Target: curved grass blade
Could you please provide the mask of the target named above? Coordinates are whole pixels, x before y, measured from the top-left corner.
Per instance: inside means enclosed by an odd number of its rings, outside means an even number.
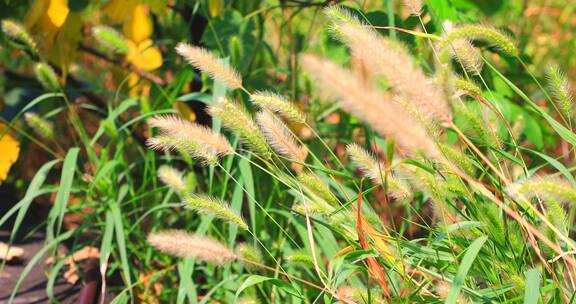
[[[458,297],[461,290],[464,284],[465,279],[477,255],[485,242],[489,238],[486,236],[482,236],[474,241],[466,250],[464,257],[452,282],[451,288],[447,297],[445,301],[446,304],[453,304],[457,303]]]

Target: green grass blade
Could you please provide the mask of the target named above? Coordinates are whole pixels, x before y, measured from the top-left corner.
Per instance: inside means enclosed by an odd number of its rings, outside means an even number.
[[[52,190],[45,190],[41,189],[42,184],[43,185],[48,173],[59,160],[52,160],[41,167],[35,175],[32,180],[23,198],[0,219],[0,226],[4,225],[5,222],[17,211],[18,211],[17,217],[13,226],[12,234],[10,239],[10,243],[11,243],[21,224],[33,199],[37,197],[46,193],[52,192]]]
[[[75,173],[77,160],[80,149],[76,147],[69,150],[64,160],[60,182],[60,184],[56,196],[54,204],[48,216],[47,235],[47,241],[51,242],[54,238],[54,233],[59,236],[66,208],[70,195]]]
[[[488,238],[486,235],[477,239],[468,247],[452,283],[451,288],[447,297],[445,301],[446,304],[453,304],[457,303],[458,297],[461,289],[464,284],[465,279],[475,259],[481,248],[485,242]]]
[[[122,222],[122,218],[121,211],[119,206],[119,202],[116,201],[110,204],[110,211],[112,216],[116,238],[116,242],[118,246],[118,250],[120,255],[121,265],[123,276],[124,281],[129,288],[129,292],[132,297],[132,286],[130,270],[130,264],[128,258],[126,247],[126,242],[125,235],[124,226]]]
[[[537,304],[540,294],[540,284],[541,278],[540,271],[534,268],[527,271],[525,275],[526,279],[525,288],[524,300],[523,304]]]

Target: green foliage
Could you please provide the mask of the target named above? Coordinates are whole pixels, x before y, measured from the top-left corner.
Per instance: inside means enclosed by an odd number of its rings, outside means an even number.
[[[523,1],[427,0],[418,15],[398,1],[343,2],[345,7],[322,1],[166,1],[162,0],[56,1],[12,1],[0,6],[3,36],[0,57],[4,73],[0,78],[0,152],[7,133],[19,141],[20,155],[1,187],[18,201],[0,219],[2,225],[13,222],[9,244],[27,241],[24,231],[27,213],[41,213],[39,201],[50,208],[38,229],[48,238],[42,248],[26,263],[8,302],[16,302],[33,265],[49,254],[55,262],[47,266],[47,297],[56,301],[55,285],[69,269],[66,259],[87,246],[99,249],[98,266],[116,303],[335,303],[563,303],[571,300],[575,245],[572,235],[575,210],[573,106],[571,80],[575,74],[574,38],[567,18],[576,4],[549,0],[546,8],[526,6]],[[273,112],[295,145],[307,153],[300,159],[279,156],[274,143],[254,120],[259,110]],[[348,71],[344,80],[334,73],[322,73],[322,80],[338,85],[338,93],[354,96],[346,105],[339,102],[308,73],[303,54],[312,54]],[[419,151],[440,151],[439,156],[406,150],[400,143],[410,141],[410,134],[423,134],[433,147]],[[379,133],[378,125],[390,123],[385,117],[410,117],[387,126],[395,136]],[[80,280],[85,280],[84,261],[77,261]],[[377,113],[382,105],[398,113]],[[371,120],[350,113],[370,113]],[[446,19],[456,26],[445,32]],[[360,83],[354,92],[346,85]],[[0,171],[7,166],[0,156]]]

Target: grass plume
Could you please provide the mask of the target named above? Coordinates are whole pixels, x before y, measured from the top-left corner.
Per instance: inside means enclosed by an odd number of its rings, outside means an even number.
[[[160,129],[160,135],[148,139],[148,144],[151,148],[156,149],[170,150],[175,149],[185,151],[194,158],[203,160],[209,163],[216,163],[219,156],[228,155],[234,152],[226,138],[220,134],[213,132],[210,128],[184,120],[176,115],[169,115],[165,116],[156,116],[149,121],[150,125]]]
[[[217,265],[221,265],[225,263],[236,259],[237,257],[233,252],[224,245],[219,242],[208,237],[176,230],[167,231],[152,233],[148,234],[148,242],[158,250],[170,255],[183,258],[194,258],[204,262],[212,263]]]
[[[576,189],[564,179],[551,176],[534,176],[522,182],[514,184],[507,191],[513,195],[518,192],[525,196],[528,199],[537,197],[545,201],[553,200],[559,202],[572,204],[576,203]]]
[[[187,190],[186,184],[182,173],[176,169],[167,165],[162,165],[158,170],[158,178],[165,184],[171,188],[178,193],[185,194]]]
[[[277,117],[267,111],[262,111],[257,114],[256,120],[273,149],[283,156],[291,160],[300,162],[304,162],[308,153],[306,147],[300,146],[296,141],[293,135],[286,125]]]
[[[221,120],[223,125],[233,132],[237,134],[262,157],[266,159],[270,159],[272,155],[268,144],[264,135],[260,130],[250,115],[245,108],[224,98],[222,98],[216,105],[209,108],[209,112],[212,116]]]
[[[573,112],[573,104],[574,100],[573,97],[572,90],[568,81],[565,76],[558,67],[550,67],[547,71],[547,75],[549,86],[549,88],[553,94],[554,100],[557,104],[562,113],[568,120],[572,118]]]
[[[18,22],[11,20],[2,20],[1,25],[2,31],[6,36],[15,41],[23,45],[31,52],[36,55],[38,53],[38,49],[37,45],[35,41],[23,25]]]
[[[476,40],[480,40],[488,43],[495,47],[502,52],[510,56],[518,56],[519,52],[515,42],[506,34],[492,27],[475,24],[468,24],[466,25],[456,26],[453,30],[449,31],[438,44],[439,49],[444,49],[450,46],[456,41],[460,39]]]
[[[261,108],[266,109],[279,114],[288,119],[294,122],[301,123],[305,123],[305,117],[303,113],[299,110],[283,96],[269,91],[259,91],[250,95],[250,100],[255,104]]]
[[[42,118],[35,113],[28,112],[24,114],[24,116],[26,122],[34,131],[37,134],[43,139],[50,140],[54,140],[54,124],[47,120]]]
[[[434,142],[428,135],[426,131],[419,122],[412,118],[399,104],[392,102],[391,98],[365,83],[352,73],[329,61],[311,55],[307,55],[302,58],[303,66],[316,81],[326,90],[342,101],[344,108],[362,119],[381,135],[393,138],[401,147],[413,152],[422,151],[432,158],[438,158],[440,154]]]
[[[177,53],[188,61],[192,65],[203,72],[207,73],[211,78],[216,79],[225,83],[232,89],[236,89],[242,87],[242,79],[239,73],[228,64],[225,63],[222,59],[215,56],[208,50],[200,47],[194,46],[184,43],[179,43],[175,48]]]
[[[434,84],[415,63],[407,49],[397,41],[381,36],[346,10],[339,7],[335,6],[326,9],[325,13],[332,22],[332,30],[335,36],[346,44],[354,56],[362,60],[371,72],[385,77],[394,93],[417,105],[425,114],[435,118],[442,122],[450,122],[452,118],[450,110],[440,91]]]
[[[388,187],[388,193],[396,199],[401,200],[405,199],[411,196],[411,192],[406,183],[396,178],[392,174],[388,174],[385,170],[385,164],[382,163],[376,160],[372,154],[363,148],[356,144],[350,144],[345,148],[355,166],[367,177],[377,184],[382,184],[386,183]]]
[[[238,213],[234,211],[228,203],[224,201],[207,195],[197,194],[193,194],[188,196],[184,199],[184,203],[190,208],[195,211],[202,214],[206,214],[214,216],[231,224],[233,224],[244,230],[248,230],[248,226],[245,222],[243,218]]]

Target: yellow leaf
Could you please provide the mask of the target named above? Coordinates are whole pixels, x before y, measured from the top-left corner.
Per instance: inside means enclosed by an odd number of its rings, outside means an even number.
[[[51,0],[46,14],[54,26],[58,28],[62,26],[66,20],[69,12],[69,9],[67,5],[67,0]]]
[[[223,8],[224,4],[224,0],[208,0],[208,6],[209,12],[211,17],[215,17],[219,15]]]
[[[0,138],[0,183],[2,183],[7,177],[11,167],[18,158],[19,150],[20,152],[19,142],[13,137],[8,133],[3,133],[6,131],[4,125],[0,123],[0,134],[1,134],[5,134]]]
[[[50,3],[50,0],[35,0],[33,4],[30,7],[30,9],[26,15],[24,19],[24,25],[29,29],[36,24],[37,24],[40,19],[46,12]]]
[[[180,116],[181,117],[189,121],[196,121],[196,115],[192,109],[184,102],[178,101],[176,101],[173,105],[174,108],[179,112]]]
[[[150,89],[150,85],[149,82],[144,79],[142,79],[135,73],[130,73],[128,77],[129,95],[129,96],[134,97],[145,97],[149,96]]]
[[[155,14],[159,15],[164,14],[167,10],[168,6],[167,4],[168,0],[148,0],[146,1],[151,11]]]
[[[138,0],[112,0],[107,3],[103,9],[104,12],[113,23],[123,23],[131,17],[131,13],[134,7],[138,4]]]
[[[65,23],[56,34],[53,46],[48,51],[50,61],[56,64],[61,68],[64,75],[63,79],[66,79],[65,75],[67,74],[69,65],[74,62],[77,56],[78,45],[82,38],[82,31],[81,33],[82,24],[81,13],[70,13]]]
[[[137,43],[141,42],[147,39],[151,36],[153,28],[151,19],[148,14],[148,10],[146,5],[140,4],[135,6],[132,12],[130,21],[124,24],[123,31],[126,37],[131,40]]]
[[[128,40],[127,42],[129,51],[126,57],[127,61],[131,63],[135,66],[141,69],[149,71],[157,68],[162,65],[162,56],[160,51],[157,47],[153,46],[152,40],[146,39],[140,43],[136,43],[132,41]]]

